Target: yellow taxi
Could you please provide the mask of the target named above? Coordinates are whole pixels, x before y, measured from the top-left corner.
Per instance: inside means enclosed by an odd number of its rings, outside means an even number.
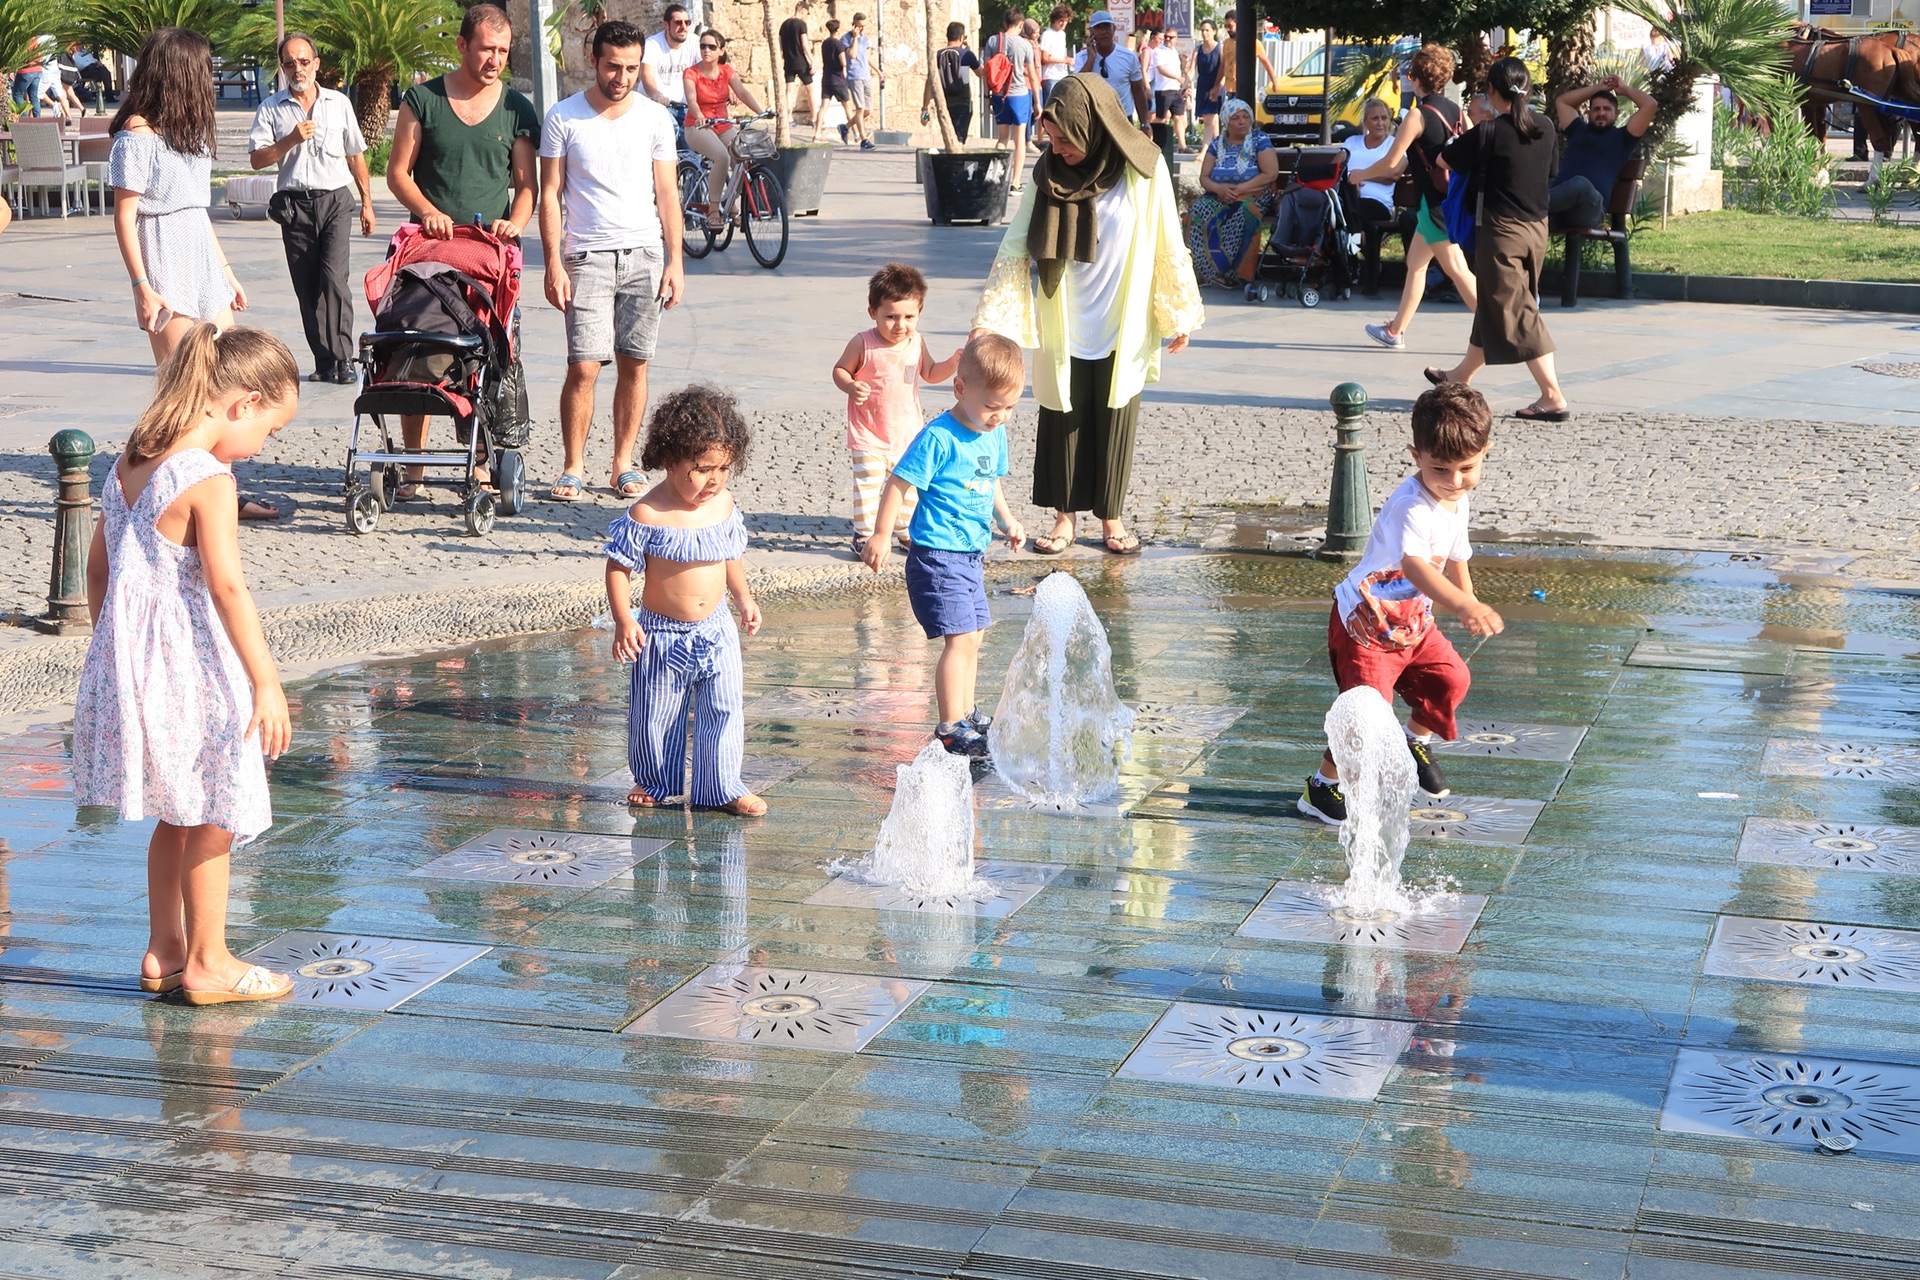
[[[1319,142],[1325,101],[1326,45],[1310,52],[1285,74],[1268,84],[1255,108],[1256,120],[1276,143],[1288,145]],[[1390,51],[1395,58],[1392,68],[1384,69],[1367,84],[1366,91],[1337,111],[1332,137],[1336,142],[1360,130],[1360,105],[1370,96],[1382,97],[1397,109],[1401,106],[1400,77],[1411,54],[1420,47],[1417,39],[1402,38],[1389,45],[1334,44],[1334,77],[1336,82],[1358,64],[1378,60]]]

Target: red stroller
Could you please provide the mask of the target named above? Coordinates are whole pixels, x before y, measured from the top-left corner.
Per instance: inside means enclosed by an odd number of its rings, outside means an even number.
[[[394,234],[387,259],[367,274],[364,287],[377,327],[359,339],[361,390],[355,401],[344,486],[347,527],[356,534],[371,533],[402,483],[403,466],[458,467],[465,474],[459,490],[468,532],[478,537],[491,531],[497,511],[513,516],[525,505],[526,473],[521,453],[531,426],[524,371],[518,352],[518,300],[522,251],[476,227],[455,227],[452,240],[430,240],[419,225],[408,224]],[[396,446],[393,418],[415,416],[452,418],[459,450]],[[360,449],[362,416],[370,416],[381,434],[378,450]],[[492,466],[491,490],[477,481],[475,471],[481,465]]]

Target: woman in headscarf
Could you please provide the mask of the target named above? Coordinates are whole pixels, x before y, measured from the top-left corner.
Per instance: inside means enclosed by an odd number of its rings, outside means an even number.
[[[1272,217],[1277,203],[1278,157],[1266,132],[1256,126],[1252,109],[1242,99],[1228,98],[1221,111],[1222,132],[1208,146],[1200,164],[1202,194],[1189,210],[1187,242],[1197,280],[1204,286],[1238,287],[1252,278],[1254,262],[1259,253],[1259,225]]]
[[[1073,543],[1078,511],[1089,510],[1101,520],[1104,548],[1117,555],[1137,554],[1140,542],[1123,523],[1141,391],[1159,376],[1162,349],[1178,353],[1204,318],[1191,261],[1182,241],[1173,186],[1156,147],[1125,114],[1113,89],[1095,73],[1078,73],[1062,79],[1040,120],[1048,146],[1035,167],[1032,184],[1008,227],[973,321],[973,329],[1001,334],[1037,351],[1031,375],[1039,412],[1032,501],[1057,512],[1054,528],[1032,544],[1040,555],[1060,554]]]

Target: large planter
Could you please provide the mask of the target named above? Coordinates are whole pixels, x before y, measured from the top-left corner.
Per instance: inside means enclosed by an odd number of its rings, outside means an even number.
[[[795,144],[779,149],[775,163],[786,199],[789,214],[793,216],[817,215],[821,207],[833,152],[832,144]]]
[[[926,155],[927,179],[923,189],[929,220],[936,226],[968,221],[992,226],[1005,220],[1012,178],[1009,151],[965,151],[952,153],[930,152]]]

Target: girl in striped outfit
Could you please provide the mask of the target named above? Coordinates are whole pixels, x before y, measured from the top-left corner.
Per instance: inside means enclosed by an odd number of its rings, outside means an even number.
[[[630,805],[652,807],[681,793],[686,772],[689,702],[693,709],[691,804],[746,815],[764,814],[767,804],[743,785],[742,661],[737,629],[723,597],[731,595],[749,636],[759,631],[762,619],[744,572],[745,526],[727,484],[733,470],[745,461],[750,434],[733,398],[715,387],[695,385],[665,398],[651,416],[641,462],[646,470],[665,470],[667,476],[613,523],[606,547],[606,584],[614,631],[614,657],[633,664],[629,729]],[[632,609],[632,575],[644,574],[639,611]]]

